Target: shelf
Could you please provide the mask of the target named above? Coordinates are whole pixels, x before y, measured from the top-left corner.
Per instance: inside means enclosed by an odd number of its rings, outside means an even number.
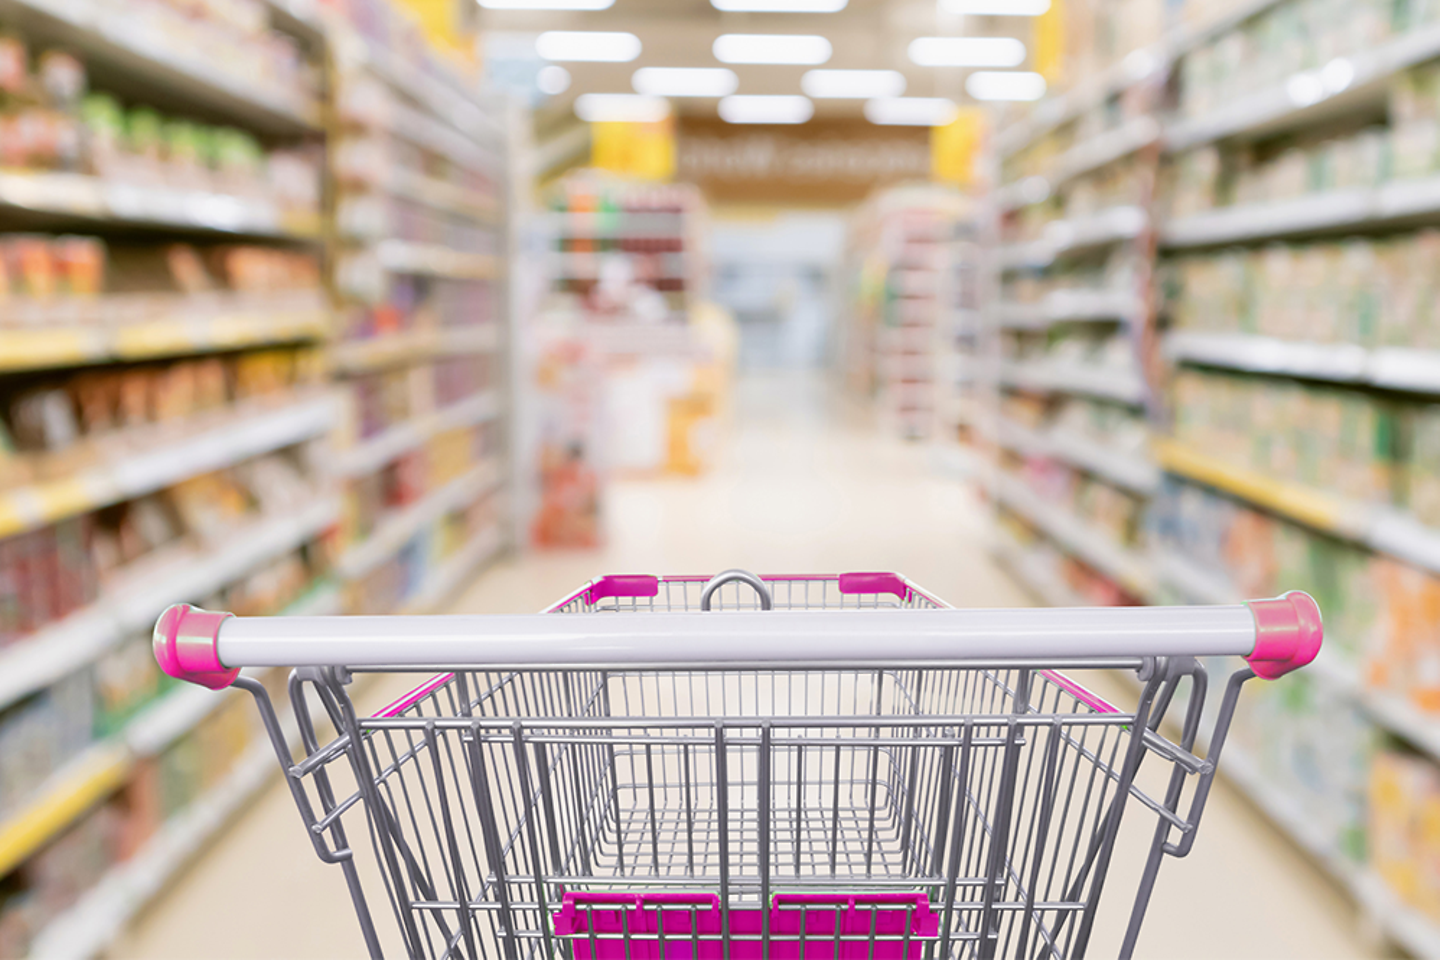
[[[116,865],[71,908],[54,918],[37,936],[32,949],[33,956],[85,960],[101,955],[151,900],[167,887],[171,880],[279,773],[277,758],[268,741],[260,741],[243,755],[234,769],[211,790],[167,821],[133,858]],[[222,700],[216,693],[195,688],[213,699]]]
[[[1318,70],[1299,72],[1278,85],[1241,97],[1203,116],[1172,122],[1165,132],[1165,148],[1174,153],[1217,141],[1234,138],[1251,139],[1268,136],[1325,121],[1345,112],[1384,103],[1389,80],[1402,71],[1440,56],[1440,24],[1431,24],[1377,47],[1343,59],[1354,71],[1348,83],[1337,89],[1329,88]]]
[[[1157,461],[1167,471],[1224,492],[1269,511],[1289,518],[1310,527],[1348,539],[1364,541],[1373,508],[1296,484],[1280,481],[1248,468],[1236,466],[1172,440],[1162,439],[1155,442],[1154,449]]]
[[[1038,392],[1070,393],[1094,397],[1133,406],[1144,406],[1147,388],[1137,372],[1125,370],[1113,370],[1100,367],[1087,367],[1072,363],[1006,362],[1000,365],[999,378],[1001,383],[1009,388]]]
[[[1043,559],[1010,538],[1008,534],[1002,531],[998,533],[999,540],[992,546],[992,553],[999,562],[1017,578],[1025,589],[1047,606],[1062,608],[1093,606],[1055,575],[1048,564]]]
[[[330,326],[330,313],[324,308],[263,310],[254,305],[219,311],[211,316],[188,314],[183,306],[160,308],[161,318],[140,323],[117,325],[63,325],[0,329],[0,373],[176,356],[322,338]],[[98,311],[103,318],[105,310],[102,302]]]
[[[1416,180],[1391,182],[1379,187],[1339,190],[1262,203],[1221,208],[1170,220],[1161,230],[1161,245],[1172,250],[1271,240],[1305,234],[1316,234],[1378,228],[1440,217],[1440,176]]]
[[[1261,775],[1249,757],[1233,743],[1227,743],[1218,768],[1222,776],[1310,856],[1321,864],[1327,873],[1353,897],[1367,916],[1391,939],[1412,955],[1429,960],[1440,958],[1440,925],[1400,900],[1377,875],[1345,858],[1314,827],[1302,808]]]
[[[82,57],[93,85],[106,89],[123,86],[122,94],[144,93],[141,98],[162,108],[178,107],[187,112],[231,122],[270,135],[296,136],[319,129],[319,103],[291,91],[267,90],[263,79],[225,69],[207,56],[157,31],[144,16],[127,16],[84,0],[0,0],[0,20],[20,28],[32,42],[46,46],[60,46]]]
[[[1133,295],[1118,291],[1078,289],[1055,290],[1037,303],[999,302],[995,308],[996,326],[1007,330],[1042,331],[1062,323],[1115,321],[1128,322],[1139,316],[1144,308],[1143,302]]]
[[[996,138],[997,155],[1003,159],[1018,153],[1051,131],[1102,105],[1106,100],[1156,73],[1166,65],[1167,55],[1164,42],[1155,46],[1132,51],[1127,57],[1095,76],[1091,82],[1082,84],[1065,93],[1046,99],[1034,108],[1026,119],[1000,132]]]
[[[1351,344],[1332,344],[1286,340],[1243,334],[1180,332],[1169,334],[1165,342],[1165,353],[1172,360],[1255,373],[1279,375],[1349,384],[1363,384],[1413,393],[1440,394],[1440,351],[1387,348],[1368,349]]]
[[[1000,247],[996,251],[997,264],[1003,270],[1043,269],[1061,258],[1132,240],[1138,237],[1149,225],[1148,214],[1140,207],[1126,205],[1113,207],[1084,217],[1053,221],[1046,226],[1044,239]]]
[[[175,601],[200,599],[251,572],[265,562],[291,552],[333,526],[341,513],[338,498],[322,498],[288,515],[259,520],[229,535],[224,544],[207,548],[186,546],[165,552],[163,556],[122,577],[94,604],[0,651],[0,709],[52,683],[92,661],[129,635],[150,630],[159,614]]]
[[[5,875],[32,855],[94,804],[124,783],[131,769],[131,757],[121,743],[104,741],[92,746],[50,777],[25,804],[0,823],[0,876]]]
[[[1118,544],[1063,508],[1049,503],[1026,487],[1023,481],[1013,476],[1002,474],[995,490],[996,501],[1023,518],[1043,534],[1093,569],[1112,580],[1138,599],[1146,599],[1154,595],[1154,584],[1148,562],[1145,558]]]
[[[1069,182],[1127,157],[1159,142],[1161,138],[1161,126],[1151,116],[1140,116],[1073,146],[1057,157],[1050,172],[1036,177],[1028,177],[1000,188],[996,192],[997,200],[1002,210],[1013,210],[1048,199],[1055,191]]]
[[[400,613],[404,615],[420,615],[433,613],[458,591],[477,571],[495,558],[503,548],[504,540],[499,526],[492,526],[450,557],[444,559],[415,596],[405,603]]]
[[[497,166],[497,158],[494,152],[458,130],[454,125],[443,122],[430,114],[412,109],[398,102],[391,102],[388,132],[414,145],[441,155],[456,165],[476,173],[491,174]],[[442,111],[439,116],[448,115]]]
[[[1327,647],[1306,670],[1355,703],[1376,725],[1408,742],[1440,763],[1440,715],[1428,714],[1416,708],[1395,692],[1367,687],[1359,680],[1359,666],[1344,663],[1344,655],[1331,655]],[[1182,596],[1196,603],[1223,605],[1239,604],[1245,601],[1222,575],[1199,565],[1178,554],[1157,552],[1153,558],[1159,577]]]
[[[59,217],[127,227],[161,228],[229,235],[308,241],[319,238],[319,217],[287,215],[268,201],[248,197],[110,182],[94,176],[66,173],[10,173],[0,173],[0,207]]]
[[[485,323],[470,327],[409,331],[368,339],[338,342],[332,345],[331,362],[333,369],[347,373],[360,372],[437,357],[464,354],[493,352],[500,346],[500,329],[497,323]]]
[[[1411,955],[1422,960],[1440,960],[1440,923],[1400,900],[1382,878],[1369,871],[1363,871],[1357,879],[1353,893],[1365,911],[1367,916],[1377,923],[1390,939]]]
[[[1298,484],[1277,480],[1248,468],[1236,466],[1173,441],[1157,441],[1155,455],[1164,469],[1320,531],[1356,542],[1432,572],[1440,573],[1440,529],[1429,527],[1405,512],[1389,506],[1354,501]]]
[[[476,425],[499,416],[500,397],[492,391],[465,399],[441,411],[400,424],[364,441],[352,449],[339,452],[333,460],[332,472],[336,475],[352,477],[372,473],[397,457],[424,444],[430,438],[450,430]]]
[[[393,171],[383,188],[393,195],[429,206],[440,212],[451,215],[459,213],[484,222],[493,223],[499,220],[499,207],[494,199],[476,191],[454,185],[439,179],[403,169]]]
[[[999,423],[997,442],[1008,446],[1011,437],[1019,440],[1013,448],[1021,454],[1059,460],[1143,497],[1153,496],[1159,488],[1162,473],[1156,465],[1132,453],[1109,448],[1105,444],[1065,430],[1053,429],[1044,433],[1028,429],[1015,422],[1003,419]]]
[[[502,125],[470,98],[458,91],[467,84],[456,77],[454,88],[414,67],[392,52],[372,43],[367,43],[359,50],[363,64],[393,87],[423,106],[433,115],[445,119],[454,130],[479,142],[502,131]]]
[[[336,565],[340,577],[345,580],[355,580],[365,576],[402,549],[417,535],[449,513],[469,506],[503,482],[500,468],[495,461],[485,461],[462,476],[425,495],[422,499],[397,511],[381,522],[369,536],[346,552]]]
[[[267,403],[249,411],[243,407],[222,420],[210,420],[202,431],[169,440],[161,447],[107,461],[60,480],[36,483],[0,493],[0,537],[10,536],[70,517],[160,490],[180,481],[239,463],[245,460],[314,438],[329,431],[337,418],[333,397],[323,395],[280,407]]]
[[[434,276],[455,279],[495,279],[499,273],[499,262],[496,257],[487,254],[469,253],[444,246],[400,240],[385,240],[376,245],[377,256],[383,269],[396,273]]]

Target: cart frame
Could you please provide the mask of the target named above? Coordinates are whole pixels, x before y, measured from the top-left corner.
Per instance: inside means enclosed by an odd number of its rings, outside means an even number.
[[[241,619],[178,605],[156,625],[156,655],[168,673],[217,689],[235,685],[252,693],[317,856],[342,868],[371,957],[385,952],[344,820],[363,821],[400,947],[410,957],[971,957],[1084,957],[1125,811],[1132,799],[1155,816],[1155,828],[1121,950],[1131,956],[1162,860],[1190,852],[1243,683],[1259,674],[1274,679],[1313,660],[1322,639],[1319,611],[1304,593],[1234,607],[956,611],[897,574],[765,578],[732,570],[712,577],[610,576],[590,582],[539,617]],[[441,671],[369,718],[360,715],[346,690],[355,672]],[[1120,710],[1059,672],[1065,668],[1133,670],[1142,684],[1134,710]],[[266,687],[240,668],[293,665],[287,688],[302,751],[297,761]],[[1231,673],[1213,721],[1201,730],[1208,676],[1199,656],[1244,655],[1250,664]],[[1147,756],[1169,766],[1164,795],[1150,796],[1134,780]],[[1184,703],[1171,740],[1160,729],[1186,680]],[[316,704],[335,732],[322,744],[311,707]]]

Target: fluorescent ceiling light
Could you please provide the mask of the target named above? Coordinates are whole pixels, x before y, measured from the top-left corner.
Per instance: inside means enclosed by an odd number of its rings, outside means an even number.
[[[571,75],[565,68],[552,64],[546,66],[539,70],[536,81],[538,89],[543,93],[550,96],[554,96],[562,93],[569,89],[572,80]]]
[[[733,93],[738,87],[738,78],[734,72],[725,68],[687,68],[645,67],[636,71],[632,78],[632,85],[637,93],[659,97],[722,97]]]
[[[741,64],[779,64],[812,65],[826,63],[832,55],[832,45],[825,37],[813,35],[733,34],[719,36],[714,42],[712,50],[717,60],[724,63]]]
[[[869,99],[879,97],[898,97],[906,90],[906,79],[902,73],[891,70],[839,69],[818,69],[806,72],[801,81],[802,89],[809,97],[835,99]]]
[[[726,97],[720,101],[718,109],[721,118],[730,123],[739,124],[795,124],[804,123],[812,117],[814,112],[813,104],[808,98],[796,95],[738,95]]]
[[[1023,62],[1026,56],[1025,45],[1016,39],[1007,37],[923,37],[912,41],[908,50],[910,59],[918,65],[929,67],[1013,67]]]
[[[479,0],[480,7],[487,9],[506,10],[598,11],[608,9],[613,6],[615,0]]]
[[[593,62],[629,62],[638,58],[642,50],[641,40],[633,34],[620,32],[578,31],[549,31],[539,35],[536,41],[536,52],[543,59],[554,61]]]
[[[901,97],[871,99],[864,107],[865,116],[870,122],[881,125],[928,126],[944,126],[955,119],[957,108],[953,101],[945,98]]]
[[[588,93],[577,97],[574,107],[575,113],[581,120],[592,123],[615,122],[659,122],[670,115],[670,107],[668,101],[662,98],[633,94],[616,94]]]
[[[716,9],[727,12],[817,13],[831,13],[840,11],[847,6],[848,0],[710,0]]]
[[[1038,16],[1047,12],[1051,5],[1051,0],[940,0],[941,9],[945,12],[955,14],[989,16]]]
[[[1047,87],[1044,77],[1037,73],[1022,72],[979,71],[966,78],[966,92],[976,100],[995,101],[1033,101],[1044,97]]]

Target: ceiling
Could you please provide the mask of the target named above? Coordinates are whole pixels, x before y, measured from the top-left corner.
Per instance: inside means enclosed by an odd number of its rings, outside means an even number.
[[[715,38],[724,33],[819,34],[829,39],[835,52],[825,68],[895,69],[907,75],[907,96],[943,96],[962,103],[965,69],[916,67],[906,56],[909,42],[919,36],[1016,36],[1029,43],[1030,20],[1024,18],[962,17],[938,12],[936,0],[850,0],[844,11],[828,14],[727,13],[716,10],[709,0],[617,0],[612,8],[601,12],[505,11],[481,10],[481,26],[484,33],[535,34],[548,30],[597,30],[634,32],[642,41],[643,54],[631,63],[564,63],[573,80],[568,92],[551,99],[542,111],[553,116],[570,111],[575,96],[585,92],[630,93],[633,71],[644,66],[721,66],[710,50]],[[739,94],[798,94],[806,66],[728,65],[739,75]],[[864,103],[858,100],[816,100],[816,116],[860,116]],[[716,99],[687,99],[673,102],[680,114],[716,115]]]

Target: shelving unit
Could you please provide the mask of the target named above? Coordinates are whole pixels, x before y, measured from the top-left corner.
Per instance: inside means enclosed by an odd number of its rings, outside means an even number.
[[[1359,45],[1359,32],[1332,39],[1317,68],[1275,75],[1213,109],[1193,108],[1189,83],[1232,81],[1227,69],[1265,70],[1234,36],[1274,14],[1305,22],[1304,0],[1256,0],[1235,5],[1213,22],[1176,27],[1160,41],[1130,53],[1096,81],[1045,100],[994,138],[1003,174],[991,198],[1000,224],[1022,224],[999,249],[1000,285],[986,312],[989,333],[1003,346],[1108,323],[1136,348],[1133,379],[1075,377],[1074,358],[1010,350],[988,379],[1002,406],[989,437],[1003,466],[992,492],[999,514],[995,555],[1043,602],[1062,606],[1092,603],[1073,573],[1079,568],[1121,589],[1109,602],[1235,603],[1242,593],[1273,589],[1254,578],[1285,563],[1285,575],[1339,578],[1315,584],[1378,607],[1390,601],[1377,581],[1346,582],[1347,570],[1401,571],[1427,580],[1440,574],[1440,531],[1423,522],[1424,508],[1378,484],[1375,496],[1342,495],[1338,468],[1306,463],[1306,477],[1335,477],[1335,488],[1285,479],[1240,459],[1296,440],[1278,431],[1307,429],[1333,440],[1340,420],[1291,424],[1301,396],[1351,419],[1376,403],[1400,438],[1384,467],[1396,491],[1411,489],[1406,463],[1440,394],[1440,348],[1424,340],[1429,300],[1378,282],[1362,310],[1345,272],[1304,251],[1327,243],[1331,264],[1366,255],[1366,244],[1414,238],[1415,231],[1440,225],[1440,181],[1432,163],[1401,162],[1420,140],[1385,143],[1395,165],[1295,197],[1302,181],[1265,181],[1269,163],[1297,162],[1289,151],[1314,151],[1311,171],[1333,171],[1327,142],[1363,130],[1377,139],[1430,108],[1405,71],[1440,62],[1440,22],[1396,23],[1393,35],[1364,52],[1333,54]],[[1370,864],[1352,861],[1268,772],[1230,745],[1221,772],[1347,889],[1376,928],[1416,957],[1440,957],[1440,919],[1404,903]],[[1424,711],[1404,690],[1373,686],[1359,655],[1347,660],[1327,651],[1309,670],[1310,681],[1351,704],[1394,750],[1440,762],[1440,716]],[[1006,410],[1006,398],[1022,393],[1050,397],[1096,387],[1112,401],[1143,411],[1153,436],[1140,460],[1118,458],[1082,431],[1036,419],[1036,404]],[[1124,487],[1143,501],[1134,525],[1147,533],[1117,552],[1116,543],[1053,495],[1042,497],[1026,484],[1039,474],[1052,483],[1056,464]],[[1114,249],[1130,251],[1134,286],[1076,300],[1074,281],[1035,282]],[[1077,215],[1066,209],[1065,194],[1099,170],[1129,185],[1134,198],[1103,193]],[[1235,540],[1222,550],[1200,533],[1227,523],[1252,538],[1275,524],[1285,529],[1284,557],[1264,567],[1268,541]],[[1428,277],[1429,263],[1420,252],[1399,266],[1353,268],[1357,277]],[[1198,425],[1276,434],[1237,444],[1211,443]],[[1189,64],[1225,42],[1229,51],[1207,75]],[[1265,416],[1241,414],[1242,396],[1259,397]],[[1332,610],[1341,629],[1355,629],[1353,608]],[[1270,313],[1304,302],[1311,312]],[[1361,638],[1339,637],[1340,646],[1359,647]],[[1252,393],[1224,392],[1242,381]],[[1309,274],[1283,272],[1299,263]]]
[[[854,279],[845,323],[843,351],[851,388],[867,399],[874,400],[887,429],[907,439],[942,438],[947,444],[974,411],[962,411],[973,392],[970,368],[980,336],[977,310],[980,294],[978,216],[972,200],[953,189],[935,186],[896,188],[879,193],[853,215],[847,247],[847,270]]]
[[[341,379],[348,411],[331,468],[345,489],[347,516],[338,568],[350,612],[435,606],[503,549],[508,449],[505,412],[508,397],[505,200],[507,159],[503,119],[437,61],[415,65],[370,37],[352,36],[337,46],[337,216],[342,223],[363,221],[381,224],[381,229],[343,235],[338,245],[334,278],[341,305],[343,333],[330,350],[331,367]],[[379,149],[386,161],[357,170],[338,159],[359,145]]]
[[[47,873],[29,866],[106,831],[124,830],[126,856],[60,893],[0,898],[7,933],[23,927],[38,957],[97,957],[273,777],[276,758],[245,703],[199,688],[159,683],[147,636],[164,607],[181,600],[251,614],[328,615],[349,612],[365,597],[372,612],[434,612],[508,546],[507,220],[509,109],[432,53],[412,22],[378,4],[354,24],[337,8],[264,0],[264,26],[240,16],[211,22],[214,10],[148,3],[142,16],[121,0],[0,0],[0,27],[38,52],[56,46],[76,55],[94,92],[124,118],[141,108],[183,133],[231,140],[195,167],[151,169],[95,152],[63,165],[43,161],[0,170],[0,218],[27,243],[80,235],[112,272],[66,273],[56,290],[31,275],[12,276],[0,304],[0,584],[13,557],[71,535],[98,569],[89,538],[145,508],[179,525],[170,537],[106,562],[88,589],[17,633],[0,590],[0,731],[72,722],[43,745],[55,755],[47,776],[35,747],[7,740],[6,750],[29,750],[36,772],[5,769],[0,804],[0,878],[16,889]],[[15,402],[48,388],[73,410],[78,441],[52,450],[15,426]],[[384,106],[379,116],[348,116],[347,83],[378,84]],[[340,156],[353,137],[380,142],[380,169],[345,167]],[[241,512],[211,526],[180,497]],[[365,503],[379,504],[372,537],[355,536]],[[256,673],[283,702],[283,676]],[[96,417],[102,389],[120,418]],[[403,590],[383,590],[392,567],[404,573]],[[226,167],[245,146],[255,170]],[[289,71],[286,50],[306,66]],[[160,165],[182,162],[157,149]]]

